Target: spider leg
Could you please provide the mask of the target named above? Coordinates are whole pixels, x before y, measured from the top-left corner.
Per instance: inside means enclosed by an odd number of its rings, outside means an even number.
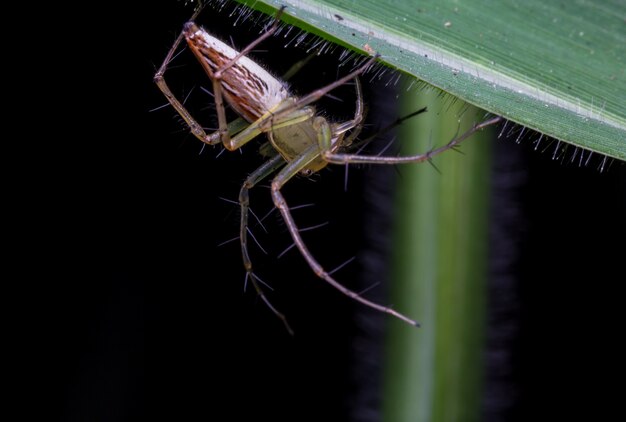
[[[293,336],[293,331],[289,325],[285,316],[274,307],[266,296],[258,281],[257,277],[253,272],[252,264],[248,250],[247,233],[248,227],[249,205],[249,191],[258,183],[284,165],[284,160],[280,155],[276,154],[248,176],[242,186],[239,195],[239,202],[241,210],[240,231],[240,238],[242,257],[246,274],[246,280],[250,280],[258,295],[268,307],[283,323],[288,332]]]
[[[169,102],[183,119],[189,127],[192,134],[197,137],[201,141],[211,145],[219,143],[219,137],[217,140],[212,137],[208,136],[203,128],[172,92],[167,83],[164,76],[169,64],[173,59],[176,51],[184,38],[184,31],[181,31],[153,78],[158,87]],[[202,8],[198,7],[192,16],[192,20],[199,14]]]
[[[338,290],[345,295],[369,307],[379,311],[393,316],[403,321],[415,326],[420,326],[417,322],[390,308],[373,302],[366,299],[355,292],[347,288],[335,280],[318,262],[311,253],[301,237],[299,230],[292,216],[287,203],[281,192],[281,188],[292,178],[320,156],[319,145],[315,144],[308,148],[298,157],[286,165],[273,180],[271,186],[272,197],[275,205],[280,211],[295,244],[306,261],[316,275]],[[331,132],[327,123],[323,121],[326,127],[319,130],[320,136],[329,136]]]
[[[293,108],[301,108],[314,102],[319,100],[328,93],[340,86],[345,84],[351,80],[362,74],[374,64],[379,55],[377,54],[373,56],[362,65],[348,74],[338,79],[324,87],[318,89],[300,98],[294,103]],[[359,82],[357,81],[358,86],[357,91],[358,92],[360,88]]]
[[[354,77],[356,96],[356,105],[354,118],[350,120],[337,124],[333,129],[333,133],[335,136],[346,132],[356,127],[360,129],[360,125],[364,118],[365,111],[363,99],[362,87],[358,76]],[[357,134],[351,138],[356,138]]]
[[[500,117],[495,117],[474,125],[461,135],[454,138],[444,145],[421,154],[400,157],[378,156],[370,156],[357,154],[337,153],[332,152],[328,144],[324,143],[319,144],[322,149],[321,156],[327,161],[335,164],[358,163],[381,164],[390,164],[392,165],[406,163],[416,163],[425,161],[449,149],[453,148],[465,140],[478,131],[487,127],[498,123],[504,120]]]

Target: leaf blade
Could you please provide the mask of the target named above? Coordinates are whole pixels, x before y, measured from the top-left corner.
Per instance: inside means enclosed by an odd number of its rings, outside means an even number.
[[[358,2],[347,0],[316,0],[280,1],[263,1],[275,8],[286,3],[287,22],[299,24],[306,23],[306,29],[361,52],[370,49],[380,53],[384,62],[485,110],[572,145],[626,161],[626,24],[626,7],[618,1],[584,1],[563,2],[536,0],[521,2],[513,0],[468,0],[460,4],[451,0],[423,0],[417,4],[408,0],[362,0]]]

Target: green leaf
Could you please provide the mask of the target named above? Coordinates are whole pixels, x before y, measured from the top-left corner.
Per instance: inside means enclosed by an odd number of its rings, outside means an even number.
[[[546,0],[419,0],[281,0],[253,1],[241,1],[269,13],[282,5],[287,5],[284,20],[322,37],[359,51],[375,51],[381,54],[381,61],[481,108],[564,142],[626,161],[626,3],[621,0],[580,0],[568,1]]]

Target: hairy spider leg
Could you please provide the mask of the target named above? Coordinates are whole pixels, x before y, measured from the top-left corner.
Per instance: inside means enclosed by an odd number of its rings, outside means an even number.
[[[319,146],[322,150],[322,156],[327,162],[335,164],[386,164],[391,165],[411,163],[417,163],[429,160],[433,157],[457,146],[462,142],[478,131],[503,121],[503,117],[497,116],[474,125],[460,136],[456,136],[446,144],[437,148],[430,150],[425,153],[407,156],[396,157],[386,156],[371,156],[358,154],[338,153],[333,151],[330,144],[327,140],[323,139],[324,145]]]
[[[256,184],[270,175],[285,164],[283,157],[278,154],[276,154],[264,163],[247,177],[240,190],[239,197],[239,203],[241,208],[240,225],[240,236],[242,258],[246,272],[246,280],[250,280],[258,295],[268,307],[283,323],[288,332],[293,336],[293,332],[284,314],[277,310],[269,300],[258,282],[257,277],[254,273],[252,267],[252,263],[249,256],[247,242],[248,219],[249,211],[249,190],[253,188]]]
[[[369,307],[379,311],[393,316],[403,321],[415,326],[420,326],[417,322],[405,316],[391,308],[375,303],[361,296],[357,293],[347,288],[335,280],[318,262],[313,256],[306,245],[301,236],[298,228],[292,216],[287,203],[281,192],[281,188],[312,161],[319,157],[319,146],[313,145],[299,157],[286,165],[273,180],[271,186],[272,197],[275,204],[281,213],[286,223],[293,240],[302,255],[315,274],[345,295]],[[329,137],[331,132],[329,126],[324,130],[322,130],[320,137]],[[322,143],[326,141],[319,141]]]

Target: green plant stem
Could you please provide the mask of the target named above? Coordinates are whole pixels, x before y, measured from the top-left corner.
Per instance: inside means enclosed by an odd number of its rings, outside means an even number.
[[[384,421],[407,421],[467,421],[480,420],[482,373],[482,354],[485,312],[485,288],[488,246],[487,237],[490,154],[489,130],[474,135],[461,146],[462,155],[450,151],[432,160],[435,167],[426,164],[401,166],[397,193],[393,261],[394,265],[391,301],[396,308],[419,320],[423,327],[416,331],[391,321],[385,361]],[[427,105],[430,112],[401,126],[402,155],[422,152],[434,145],[441,145],[453,137],[458,127],[456,114],[467,106],[459,102],[450,106],[450,100],[443,100],[433,92],[422,92],[417,100],[413,97],[404,106],[408,111]],[[463,114],[461,133],[473,123],[476,110],[471,108]]]

